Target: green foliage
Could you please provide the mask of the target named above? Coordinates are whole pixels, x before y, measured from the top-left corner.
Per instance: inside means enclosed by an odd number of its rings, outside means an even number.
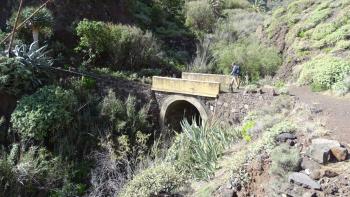
[[[17,96],[21,96],[24,93],[32,91],[38,84],[37,85],[37,80],[34,75],[33,70],[27,67],[20,63],[17,59],[13,58],[1,57],[0,55],[0,91],[3,91],[9,94]]]
[[[250,39],[244,39],[236,43],[222,46],[215,46],[214,51],[214,55],[217,60],[218,64],[218,68],[221,72],[226,74],[230,73],[232,61],[240,65],[242,70],[242,74],[245,75],[245,74],[249,75],[251,79],[256,80],[261,76],[268,75],[274,75],[277,69],[281,63],[281,58],[275,48],[266,46]]]
[[[245,122],[243,126],[242,125],[241,133],[243,137],[243,138],[246,142],[250,142],[252,139],[252,138],[249,134],[249,130],[253,128],[255,128],[253,127],[257,124],[253,121],[249,121]]]
[[[40,28],[51,27],[53,23],[53,17],[51,11],[45,7],[38,12],[27,22],[27,26],[31,27],[32,28]],[[38,7],[27,7],[23,9],[21,17],[21,21],[23,21],[33,14],[35,10],[37,10]]]
[[[343,81],[346,75],[350,74],[350,62],[333,56],[325,55],[327,56],[320,56],[313,59],[307,62],[302,65],[302,70],[298,82],[305,85],[311,85],[314,87],[322,87],[322,89],[330,89],[335,83]]]
[[[213,28],[214,28],[214,24],[216,21],[215,15],[211,5],[208,0],[194,0],[196,1],[191,1],[187,2],[186,7],[186,25],[188,26],[199,35],[206,33],[212,32]]]
[[[142,171],[135,176],[126,186],[122,191],[120,197],[149,196],[157,195],[163,192],[170,194],[185,185],[186,181],[185,176],[181,172],[179,173],[174,166],[168,163],[163,163],[155,166]]]
[[[235,140],[242,138],[241,132],[230,128],[221,128],[217,125],[210,125],[207,123],[201,126],[196,125],[194,122],[191,126],[186,119],[181,123],[182,127],[183,133],[177,135],[174,143],[168,151],[167,158],[168,161],[176,162],[176,165],[178,169],[186,174],[192,174],[190,175],[197,179],[204,180],[211,178],[217,167],[217,162],[224,150]]]
[[[36,68],[41,67],[48,67],[53,65],[53,59],[48,56],[49,50],[47,50],[48,46],[46,45],[40,48],[38,48],[37,42],[33,42],[29,47],[29,49],[26,44],[20,45],[16,45],[16,46],[13,52],[17,60],[18,60],[23,64],[28,67]]]
[[[227,10],[223,13],[225,17],[218,20],[214,34],[214,41],[223,43],[228,44],[233,42],[238,39],[247,37],[255,33],[258,27],[263,24],[264,19],[264,15],[261,14],[240,9],[235,9],[233,10]]]
[[[0,30],[0,42],[6,37],[6,33]],[[0,51],[3,50],[4,50],[5,46],[4,44],[0,44]]]
[[[25,27],[27,28],[22,29],[18,32],[19,36],[22,40],[29,41],[29,32],[33,33],[34,36],[34,32],[37,32],[41,34],[46,38],[50,37],[52,34],[52,30],[54,19],[52,14],[50,10],[45,7],[42,9],[34,15],[31,19],[26,22]],[[25,7],[22,11],[22,12],[19,19],[19,23],[23,22],[36,11],[38,7]],[[13,12],[13,14],[10,20],[11,27],[15,26],[14,25],[17,14],[17,10],[16,12]]]
[[[224,8],[229,9],[246,9],[250,7],[252,5],[248,2],[250,1],[244,0],[224,0]]]
[[[301,161],[301,157],[298,149],[296,148],[292,148],[285,144],[278,146],[271,152],[271,158],[272,162],[270,170],[272,174],[283,177],[289,172],[294,171],[298,171],[300,168]]]
[[[79,45],[76,49],[86,55],[85,64],[92,65],[100,61],[102,61],[110,65],[114,69],[120,69],[135,70],[146,67],[151,67],[158,64],[159,60],[158,56],[159,52],[159,46],[156,40],[150,32],[144,32],[140,29],[133,26],[108,24],[103,22],[83,20],[78,25],[76,29],[78,35],[80,39]]]
[[[51,189],[58,188],[63,182],[64,178],[68,175],[65,167],[60,157],[53,157],[46,149],[37,147],[33,146],[35,147],[30,147],[28,151],[19,153],[21,154],[18,157],[18,161],[13,162],[11,155],[1,155],[0,162],[0,172],[2,176],[0,189],[0,194],[10,194],[13,196],[23,195],[23,191],[27,196],[31,196],[36,195],[39,191],[44,195],[48,195]],[[12,149],[11,153],[13,152],[19,152],[17,147]],[[17,151],[12,150],[17,149]]]
[[[336,27],[334,23],[324,23],[315,27],[312,31],[308,31],[307,33],[311,35],[311,39],[316,40],[320,40],[324,38],[326,36],[330,34],[336,30]]]
[[[73,93],[73,92],[69,90],[65,90],[60,87],[50,86],[45,86],[30,96],[26,96],[21,99],[12,115],[11,122],[13,125],[13,127],[24,139],[33,138],[37,140],[43,140],[47,137],[63,130],[71,123],[73,114],[72,114],[74,105],[76,104],[76,98]]]
[[[109,118],[110,122],[114,124],[113,126],[116,131],[121,134],[125,134],[129,135],[134,136],[136,135],[137,131],[141,131],[145,129],[149,126],[147,121],[149,105],[145,105],[139,110],[136,109],[136,97],[129,96],[125,102],[121,101],[122,100],[117,99],[115,94],[111,89],[108,94],[104,99],[102,103],[101,114]]]

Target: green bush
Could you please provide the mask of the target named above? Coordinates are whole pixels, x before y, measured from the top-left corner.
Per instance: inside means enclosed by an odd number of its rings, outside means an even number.
[[[34,90],[36,79],[35,79],[33,71],[19,62],[19,61],[13,58],[9,58],[0,56],[0,91],[3,91],[9,94],[17,96],[21,96],[24,93],[29,92]]]
[[[242,74],[245,75],[245,74],[249,75],[251,79],[256,80],[261,76],[269,75],[273,76],[282,62],[281,58],[276,49],[272,47],[268,47],[264,45],[250,39],[244,39],[236,43],[222,46],[220,45],[214,47],[214,56],[217,60],[218,68],[221,72],[226,74],[230,73],[231,69],[232,61],[240,65],[242,70]]]
[[[144,32],[140,29],[133,26],[108,24],[103,22],[83,20],[78,25],[76,29],[78,35],[80,39],[79,45],[76,49],[86,55],[85,64],[95,64],[100,61],[111,66],[114,69],[135,70],[146,67],[153,67],[159,64],[159,55],[160,49],[157,41],[150,32]]]
[[[270,170],[272,174],[277,175],[282,177],[292,171],[298,171],[300,168],[301,161],[301,157],[298,149],[296,148],[292,148],[285,144],[278,146],[271,152],[271,158],[272,162]]]
[[[0,155],[0,170],[1,176],[0,183],[0,194],[11,194],[11,196],[19,196],[24,194],[27,196],[36,196],[39,192],[43,195],[48,195],[51,190],[58,188],[62,185],[64,179],[68,176],[66,168],[60,157],[54,157],[44,148],[34,147],[30,147],[28,151],[19,153],[21,154],[17,156],[17,160],[13,163],[11,155]]]
[[[222,128],[217,125],[210,125],[207,123],[201,126],[196,125],[194,122],[191,126],[186,119],[181,123],[182,127],[183,133],[177,135],[174,143],[168,151],[167,156],[167,160],[171,162],[175,162],[178,169],[186,174],[189,174],[195,178],[202,180],[210,179],[217,167],[217,162],[225,148],[234,141],[242,138],[240,131],[229,128]]]
[[[108,94],[102,102],[101,115],[108,117],[110,121],[113,125],[115,130],[120,134],[124,134],[132,136],[136,135],[137,131],[143,131],[148,129],[149,124],[147,119],[148,117],[148,113],[149,105],[145,105],[139,110],[137,110],[136,102],[136,98],[130,95],[125,102],[121,101],[122,100],[117,99],[115,94],[111,89]]]
[[[186,181],[185,177],[182,173],[177,171],[174,166],[168,163],[163,163],[155,166],[142,171],[135,176],[125,187],[122,191],[120,195],[122,197],[131,197],[146,196],[150,196],[157,195],[163,192],[170,194],[185,185]]]
[[[336,30],[336,27],[334,23],[323,23],[315,27],[312,31],[306,33],[309,34],[310,34],[312,39],[316,40],[320,40],[322,39]]]
[[[6,33],[1,31],[0,29],[0,42],[6,37]],[[0,44],[0,50],[4,50],[5,46],[4,44]]]
[[[186,4],[186,25],[193,29],[197,34],[207,33],[211,32],[214,28],[214,24],[216,21],[215,15],[211,5],[208,0],[194,0],[196,1],[191,1]]]
[[[264,15],[261,14],[240,9],[235,9],[233,10],[225,10],[224,15],[227,16],[223,19],[218,20],[214,34],[214,41],[219,42],[230,43],[236,41],[237,39],[244,38],[250,35],[255,33],[258,27],[263,24],[264,20]]]
[[[319,56],[307,62],[302,65],[302,70],[299,77],[298,82],[304,85],[310,85],[314,87],[322,87],[322,89],[330,89],[335,83],[343,81],[346,75],[350,74],[350,62],[340,58],[335,57],[328,55],[323,56]]]
[[[55,134],[55,132],[58,132],[65,128],[69,125],[73,118],[73,108],[76,103],[76,98],[71,90],[65,90],[60,87],[50,86],[45,86],[30,96],[26,96],[21,99],[12,115],[11,122],[13,124],[13,128],[20,134],[22,138],[33,138],[37,140],[42,140],[51,134]]]
[[[249,1],[245,0],[224,0],[224,8],[227,9],[238,9],[238,8],[242,9],[246,9],[251,7],[251,3],[250,5]]]

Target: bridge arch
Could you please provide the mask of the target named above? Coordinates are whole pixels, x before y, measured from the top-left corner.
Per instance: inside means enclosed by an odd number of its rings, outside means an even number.
[[[181,127],[180,126],[180,122],[184,116],[188,119],[192,119],[192,117],[195,117],[199,123],[208,120],[209,114],[204,104],[198,99],[193,97],[180,95],[171,95],[165,98],[162,103],[160,109],[160,123],[162,128],[165,128],[165,126],[169,126],[175,130],[180,131]]]

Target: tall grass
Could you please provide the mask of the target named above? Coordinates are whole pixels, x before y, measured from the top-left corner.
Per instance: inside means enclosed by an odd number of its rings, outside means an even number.
[[[181,122],[183,133],[177,135],[175,142],[168,152],[167,159],[170,160],[176,161],[176,165],[180,171],[190,174],[195,178],[201,180],[209,179],[214,173],[217,168],[217,162],[226,148],[232,143],[241,137],[240,131],[232,128],[223,128],[216,124],[206,123],[200,126],[195,123],[195,122],[191,125],[186,119]]]

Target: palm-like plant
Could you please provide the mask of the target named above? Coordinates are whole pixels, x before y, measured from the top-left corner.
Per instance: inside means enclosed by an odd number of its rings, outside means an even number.
[[[46,8],[42,8],[33,16],[28,20],[25,24],[27,28],[31,29],[33,38],[33,42],[39,43],[39,34],[41,31],[41,33],[45,32],[46,33],[51,31],[51,29],[53,22],[53,17],[51,11]],[[36,7],[28,7],[24,8],[21,15],[20,16],[19,21],[21,22],[25,20],[31,16],[38,8]],[[16,14],[16,13],[11,17],[11,22],[13,25]]]

